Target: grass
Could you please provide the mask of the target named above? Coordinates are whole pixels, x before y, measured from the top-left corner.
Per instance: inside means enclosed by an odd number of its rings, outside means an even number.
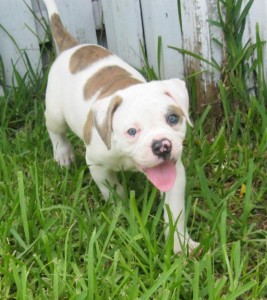
[[[53,162],[51,145],[44,124],[44,98],[46,74],[43,79],[37,77],[34,85],[31,68],[28,75],[22,78],[15,72],[18,87],[11,87],[0,100],[0,295],[0,299],[191,299],[267,299],[267,201],[267,136],[266,87],[262,69],[262,42],[258,39],[253,48],[259,58],[252,64],[256,73],[254,93],[248,91],[239,72],[231,72],[231,80],[222,80],[219,84],[219,96],[222,101],[224,119],[215,131],[213,127],[208,134],[206,130],[210,115],[210,106],[194,120],[195,126],[188,129],[183,159],[187,172],[187,210],[188,226],[193,238],[201,242],[202,252],[189,257],[184,254],[172,255],[172,239],[164,239],[164,225],[162,217],[164,202],[156,190],[147,181],[143,175],[120,174],[127,196],[122,202],[113,191],[108,203],[104,202],[85,165],[83,144],[70,133],[76,154],[76,163],[69,169],[61,169]],[[243,104],[241,98],[237,98],[235,114],[232,106],[234,97],[245,93],[247,97]]]

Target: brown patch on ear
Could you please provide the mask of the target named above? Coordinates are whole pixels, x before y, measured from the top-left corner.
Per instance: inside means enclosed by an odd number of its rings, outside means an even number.
[[[112,53],[105,49],[99,46],[95,45],[87,45],[85,46],[80,48],[72,54],[70,61],[69,67],[72,74],[74,74],[85,69],[90,65],[99,60],[109,56],[113,54]]]
[[[174,105],[172,105],[169,107],[169,111],[171,114],[171,112],[175,113],[180,116],[184,116],[185,117],[184,113],[181,108],[178,107]],[[164,94],[171,98],[175,101],[174,97],[167,91],[165,92],[164,93]]]
[[[92,135],[92,130],[94,122],[94,118],[93,113],[90,109],[90,111],[87,117],[84,127],[83,131],[84,133],[84,140],[85,144],[89,145],[91,141]]]
[[[169,109],[169,111],[171,111],[179,115],[180,116],[186,117],[185,118],[186,120],[191,127],[193,126],[193,125],[188,116],[180,107],[173,105],[171,105]],[[167,91],[165,92],[164,93],[164,94],[171,98],[176,102],[174,97]]]
[[[172,114],[176,114],[181,117],[182,116],[186,117],[185,116],[182,110],[178,107],[174,105],[170,105],[168,111],[168,115]]]
[[[124,69],[120,67],[116,66],[109,66],[101,69],[93,76],[89,78],[84,87],[84,100],[89,99],[98,92],[100,92],[98,98],[98,99],[102,99],[109,96],[113,95],[116,91],[122,90],[130,86],[135,85],[143,82],[133,77],[129,72]]]
[[[111,148],[111,141],[112,125],[113,115],[116,110],[122,102],[122,98],[118,96],[115,96],[111,101],[108,108],[104,122],[100,125],[95,122],[95,125],[97,130],[99,134],[106,146],[109,151]]]
[[[74,39],[71,35],[64,27],[58,14],[54,13],[51,17],[51,25],[52,35],[58,51],[60,53],[75,46],[79,44],[76,39]]]

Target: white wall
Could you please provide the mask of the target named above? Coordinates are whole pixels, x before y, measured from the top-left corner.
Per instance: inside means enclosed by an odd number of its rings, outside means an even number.
[[[11,85],[13,81],[13,64],[22,76],[27,72],[27,64],[25,61],[23,53],[27,53],[33,68],[40,71],[41,69],[41,64],[39,44],[39,39],[43,40],[45,36],[44,31],[34,16],[31,10],[40,18],[48,18],[42,1],[38,0],[0,0],[0,23],[5,29],[0,28],[0,54],[4,62],[7,84]],[[63,22],[71,33],[82,43],[90,42],[91,43],[97,43],[93,13],[92,2],[87,0],[57,0],[58,6]],[[9,36],[5,31],[9,32]],[[16,46],[12,39],[16,42]]]
[[[202,97],[207,97],[207,102],[209,102],[210,85],[218,81],[220,74],[209,65],[187,56],[183,56],[167,46],[173,46],[195,52],[209,60],[214,58],[219,64],[222,60],[222,50],[212,41],[213,37],[223,42],[222,34],[219,29],[209,24],[207,19],[217,19],[217,0],[182,0],[182,10],[183,36],[180,29],[178,14],[177,0],[164,1],[160,0],[56,0],[63,22],[71,33],[82,42],[96,43],[96,28],[101,28],[102,18],[102,12],[106,28],[108,48],[137,68],[141,68],[144,64],[143,56],[140,45],[145,45],[149,62],[157,73],[158,69],[158,36],[162,37],[161,78],[183,77],[186,70],[196,67],[200,70],[207,71],[199,75],[199,82],[203,89]],[[25,3],[36,12],[38,17],[47,17],[41,0],[0,0],[0,23],[14,39],[21,50],[17,49],[8,35],[0,27],[0,54],[5,63],[7,83],[12,84],[12,63],[22,75],[27,71],[21,55],[25,51],[30,58],[32,65],[36,69],[40,68],[40,57],[37,34],[40,39],[44,38],[43,32]],[[251,38],[255,41],[255,26],[257,22],[260,26],[262,40],[267,40],[267,1],[259,0],[254,0],[248,19],[244,40]],[[265,63],[267,58],[265,54]]]

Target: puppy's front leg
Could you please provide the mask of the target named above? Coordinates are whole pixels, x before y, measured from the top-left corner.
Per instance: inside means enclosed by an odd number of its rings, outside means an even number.
[[[123,198],[123,189],[122,185],[118,182],[116,174],[112,171],[105,168],[101,166],[94,165],[90,165],[92,166],[89,166],[90,172],[92,177],[99,188],[105,200],[107,200],[109,196],[110,191],[107,185],[108,182],[112,187],[115,187],[116,191],[121,198]]]
[[[169,223],[169,219],[167,211],[166,205],[168,205],[172,216],[172,222],[177,224],[176,227],[176,231],[174,237],[174,252],[177,253],[182,252],[183,246],[188,247],[189,252],[192,252],[200,244],[189,238],[185,224],[185,192],[186,178],[185,174],[184,167],[181,161],[178,161],[176,165],[177,175],[174,185],[172,189],[166,193],[165,205],[164,214],[165,223]],[[166,235],[169,235],[169,230],[167,228]]]

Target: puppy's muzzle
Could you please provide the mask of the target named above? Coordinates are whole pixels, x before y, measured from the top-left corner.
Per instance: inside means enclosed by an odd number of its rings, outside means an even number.
[[[152,146],[151,146],[153,154],[154,154],[160,158],[162,158],[165,160],[169,159],[171,155],[172,148],[172,144],[171,141],[165,138],[160,140],[155,140],[152,142]]]

